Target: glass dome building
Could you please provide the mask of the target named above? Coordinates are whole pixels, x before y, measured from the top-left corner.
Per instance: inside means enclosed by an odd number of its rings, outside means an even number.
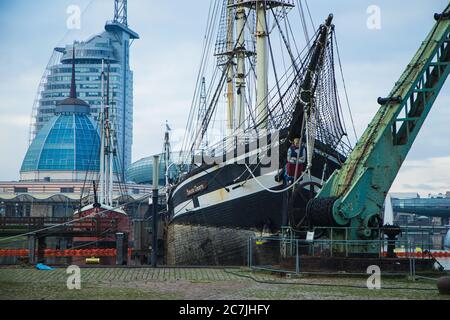
[[[72,62],[72,79],[70,97],[60,102],[55,108],[54,115],[39,132],[30,146],[24,158],[20,172],[20,181],[85,181],[88,172],[99,172],[100,163],[100,138],[97,124],[90,117],[90,106],[84,101],[76,98],[75,71],[75,58]]]
[[[151,157],[146,157],[139,160],[130,165],[127,169],[126,174],[129,182],[140,184],[146,184],[150,185],[153,184],[153,156],[149,156]],[[159,186],[166,186],[165,174],[166,166],[164,158],[164,154],[160,154],[159,173]],[[173,165],[169,170],[169,180],[175,179],[178,173],[177,167]]]

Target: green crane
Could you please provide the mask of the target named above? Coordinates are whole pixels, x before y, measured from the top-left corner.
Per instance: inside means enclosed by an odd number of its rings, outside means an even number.
[[[307,212],[314,226],[325,226],[350,227],[347,240],[367,240],[376,238],[379,234],[375,230],[379,227],[382,207],[386,196],[398,172],[434,103],[450,71],[450,3],[443,13],[434,16],[436,23],[393,89],[388,98],[378,98],[380,108],[341,169],[332,175],[315,198],[308,203]],[[373,252],[375,247],[366,246],[362,249],[354,249],[359,252]]]

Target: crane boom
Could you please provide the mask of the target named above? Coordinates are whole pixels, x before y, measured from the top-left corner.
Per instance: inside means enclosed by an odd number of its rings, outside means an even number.
[[[405,159],[446,79],[450,72],[450,4],[443,13],[435,15],[436,23],[393,89],[388,98],[379,98],[378,102],[381,106],[342,168],[331,176],[317,196],[309,202],[307,208],[308,214],[314,225],[329,226],[350,226],[351,233],[348,238],[355,240],[371,239],[376,237],[371,228],[379,226],[381,210],[386,196],[399,171],[402,164]]]

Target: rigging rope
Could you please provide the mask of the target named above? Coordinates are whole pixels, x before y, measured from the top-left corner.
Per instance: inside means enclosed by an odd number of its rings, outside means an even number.
[[[299,178],[295,181],[288,187],[284,189],[280,190],[273,190],[263,185],[254,174],[247,164],[245,164],[245,165],[247,169],[250,173],[255,181],[256,181],[258,185],[268,192],[278,194],[283,193],[295,187],[298,182],[300,182],[300,181],[308,171],[309,170],[305,170]]]
[[[308,133],[308,149],[313,148],[316,140],[321,141],[325,146],[337,150],[341,150],[344,156],[351,149],[342,138],[346,135],[345,124],[341,124],[341,107],[337,93],[334,70],[332,42],[332,31],[327,39],[328,46],[325,51],[324,64],[319,70],[316,76],[318,80],[312,82],[312,107],[307,127]],[[274,19],[274,25],[278,27],[281,41],[282,40],[293,63],[285,74],[279,79],[275,70],[275,77],[276,83],[268,93],[269,101],[268,113],[262,121],[270,117],[270,123],[269,130],[286,128],[291,123],[293,114],[297,106],[298,88],[304,79],[305,67],[311,61],[311,53],[317,45],[320,27],[316,32],[313,38],[307,40],[307,45],[295,58],[290,47],[289,35],[292,35],[294,47],[298,50],[290,23],[287,16],[279,11],[275,12],[271,8]],[[218,114],[219,95],[222,90],[221,86],[224,84],[222,71],[222,76],[217,86],[211,85],[208,91],[213,98],[208,98],[209,104],[207,115],[199,126],[193,133],[184,136],[183,149],[188,146],[186,144],[189,139],[190,151],[186,152],[185,156],[192,156],[195,152],[195,146],[210,129],[211,119]],[[213,23],[218,15],[227,13],[226,8],[220,6],[219,2],[226,7],[227,0],[216,1],[210,10],[210,16],[208,20],[208,29],[206,33],[200,73],[206,72],[206,59],[207,45],[212,43],[212,31],[215,30]],[[258,114],[254,114],[251,105],[253,101],[252,93],[252,76],[247,81],[248,93],[244,99],[249,110],[243,122],[235,127],[240,128],[244,127],[244,133],[254,129],[259,126],[254,120],[260,118]],[[309,34],[306,24],[306,14],[304,10],[305,5],[311,18],[308,4],[306,0],[304,5],[299,6],[303,26],[309,39]],[[224,139],[216,143],[208,145],[211,151],[224,148]],[[255,70],[252,62],[253,56],[247,56],[250,67],[247,75],[254,74]],[[271,36],[268,40],[272,61],[272,67],[276,70],[275,61],[271,43]],[[278,18],[284,18],[288,38],[285,36]],[[244,27],[250,28],[250,22],[251,14],[246,14]],[[216,43],[216,54],[223,40],[219,32],[219,39]],[[187,128],[192,128],[192,122],[190,118]],[[192,104],[191,113],[195,111],[195,103]],[[236,130],[232,134],[239,135],[243,133]],[[197,100],[197,88],[193,102]],[[308,152],[310,158],[314,152]],[[216,91],[212,91],[213,86],[216,87]],[[221,68],[214,68],[215,72]],[[226,26],[222,22],[222,27]],[[229,59],[233,59],[232,55]]]
[[[355,134],[355,143],[359,140],[356,129],[350,104],[344,76],[341,59],[340,56],[340,52],[337,40],[337,37],[335,33],[334,35],[334,39],[336,46],[336,52],[337,54],[340,71],[341,76],[343,84],[344,91],[347,105],[352,125],[354,136]]]

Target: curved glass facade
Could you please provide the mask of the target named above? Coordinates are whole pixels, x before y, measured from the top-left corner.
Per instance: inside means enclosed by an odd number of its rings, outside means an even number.
[[[129,166],[126,172],[127,177],[130,182],[141,184],[153,184],[153,156],[152,156],[141,159],[134,163]],[[166,183],[165,178],[165,162],[162,153],[160,156],[159,179],[159,185],[163,187]],[[177,176],[178,172],[176,166],[172,166],[169,170],[169,180],[173,180]]]
[[[100,139],[97,126],[86,114],[61,114],[52,118],[39,132],[29,148],[22,165],[21,172],[40,171],[99,171],[99,161]]]
[[[129,45],[130,34],[120,29],[116,29],[109,31],[105,31],[85,41],[75,43],[76,47],[75,52],[76,67],[77,97],[83,99],[91,108],[90,112],[93,119],[97,120],[101,111],[101,83],[102,61],[110,64],[111,111],[114,119],[117,138],[117,146],[120,165],[119,172],[122,174],[127,166],[131,164],[133,124],[133,73],[130,68]],[[35,120],[34,132],[39,133],[52,118],[58,103],[68,97],[71,79],[73,44],[69,44],[64,48],[57,48],[62,55],[55,64],[49,68],[39,99],[39,103]]]
[[[431,215],[436,216],[449,217],[450,198],[424,198],[404,199],[400,199],[392,198],[392,205],[395,212],[412,213],[425,216],[429,216]]]

